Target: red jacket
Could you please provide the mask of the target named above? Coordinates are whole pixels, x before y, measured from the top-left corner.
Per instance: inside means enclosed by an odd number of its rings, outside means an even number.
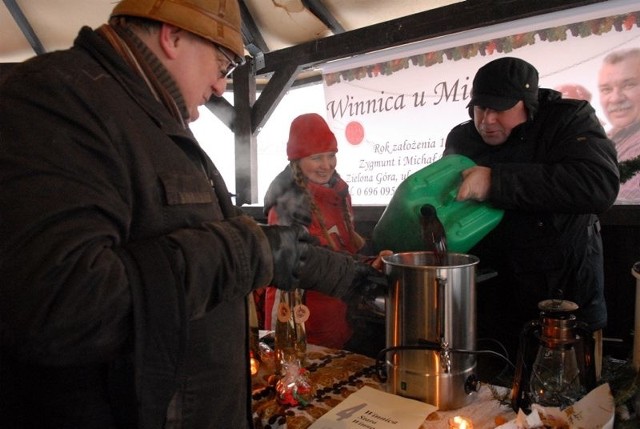
[[[308,182],[307,187],[315,204],[322,213],[324,224],[332,242],[328,242],[320,220],[311,213],[310,205],[303,191],[293,183],[291,167],[287,166],[274,180],[265,196],[265,212],[267,212],[269,224],[289,225],[293,223],[301,223],[308,227],[311,235],[317,238],[322,246],[353,254],[358,251],[357,243],[354,243],[345,219],[344,211],[345,205],[351,218],[352,216],[352,206],[347,184],[336,172],[328,187]],[[303,297],[304,302],[310,310],[310,316],[305,325],[308,343],[334,348],[343,349],[353,332],[347,317],[347,306],[342,300],[314,291],[305,291]],[[265,327],[272,330],[274,304],[277,299],[277,288],[268,287],[265,296]]]

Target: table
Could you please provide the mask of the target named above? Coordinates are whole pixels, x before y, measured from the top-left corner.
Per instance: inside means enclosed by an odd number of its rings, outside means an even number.
[[[253,378],[252,404],[255,429],[306,429],[316,420],[351,394],[364,386],[368,386],[385,391],[385,387],[377,378],[375,359],[346,351],[330,349],[309,344],[307,355],[307,367],[310,380],[317,390],[313,402],[304,407],[280,405],[275,398],[275,389],[270,383],[272,374],[263,371]],[[482,385],[474,401],[469,405],[461,409],[449,411],[437,411],[429,415],[420,429],[448,429],[448,419],[456,415],[461,415],[473,419],[475,429],[487,429],[496,427],[495,420],[499,416],[507,421],[514,418],[515,414],[509,407],[501,405],[494,398],[490,386]],[[505,388],[495,387],[500,390]]]

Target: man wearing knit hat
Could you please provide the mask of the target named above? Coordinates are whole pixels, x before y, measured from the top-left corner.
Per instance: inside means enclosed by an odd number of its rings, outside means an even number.
[[[365,241],[355,230],[351,200],[347,183],[340,176],[336,170],[338,148],[336,138],[324,119],[318,113],[301,114],[292,121],[286,150],[289,164],[272,182],[265,195],[264,208],[269,224],[288,225],[298,224],[307,227],[311,235],[317,239],[321,245],[338,252],[355,254],[362,250]],[[306,291],[304,299],[311,313],[305,325],[308,343],[339,349],[345,348],[364,353],[360,339],[366,336],[367,326],[362,326],[353,339],[354,330],[350,320],[347,303],[341,300],[316,291]],[[280,292],[273,288],[267,288],[265,299],[265,325],[268,330],[274,328]],[[384,347],[384,333],[380,331],[378,336],[364,340],[375,353]],[[381,269],[381,260],[372,262]]]
[[[115,6],[109,23],[94,30],[84,26],[71,49],[41,55],[15,67],[0,86],[0,425],[13,429],[54,428],[102,429],[219,428],[246,429],[252,427],[248,339],[248,298],[253,290],[270,283],[284,289],[309,286],[337,296],[348,294],[361,277],[378,273],[353,258],[310,245],[310,237],[303,227],[260,226],[234,206],[218,170],[200,147],[187,125],[198,117],[198,107],[225,91],[227,78],[243,57],[239,6],[236,0],[123,0]]]
[[[493,61],[480,68],[474,78],[468,109],[472,119],[453,128],[447,138],[444,154],[460,154],[470,157],[478,165],[463,172],[457,199],[483,201],[506,211],[502,222],[468,253],[479,256],[482,266],[495,270],[498,276],[478,286],[478,335],[501,340],[507,347],[510,357],[514,358],[517,345],[514,341],[525,322],[538,318],[538,302],[553,297],[572,301],[580,306],[576,316],[594,331],[602,329],[607,321],[604,291],[602,245],[597,214],[606,211],[615,200],[619,185],[615,151],[589,102],[561,98],[560,92],[538,87],[538,73],[534,66],[518,58],[504,57]]]

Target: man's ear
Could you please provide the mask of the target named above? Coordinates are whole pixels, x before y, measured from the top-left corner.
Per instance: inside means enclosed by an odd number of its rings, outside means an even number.
[[[166,23],[162,23],[158,36],[159,44],[162,51],[169,59],[175,59],[177,56],[178,45],[185,42],[185,31],[175,26]]]
[[[468,114],[471,119],[474,119],[474,106],[469,106],[468,109]]]

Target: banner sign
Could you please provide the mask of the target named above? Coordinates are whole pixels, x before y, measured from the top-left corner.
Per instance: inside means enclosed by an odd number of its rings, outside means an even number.
[[[327,65],[323,71],[327,121],[338,139],[338,171],[349,184],[354,204],[386,205],[399,184],[409,175],[439,159],[442,155],[447,134],[456,125],[469,119],[467,108],[473,77],[479,67],[501,56],[517,56],[536,66],[540,75],[540,86],[560,90],[565,96],[590,100],[606,130],[612,129],[601,105],[598,76],[604,57],[612,51],[640,47],[640,12],[637,5],[629,1],[616,1],[506,24],[424,42],[422,46],[412,45],[399,51],[391,50]]]

